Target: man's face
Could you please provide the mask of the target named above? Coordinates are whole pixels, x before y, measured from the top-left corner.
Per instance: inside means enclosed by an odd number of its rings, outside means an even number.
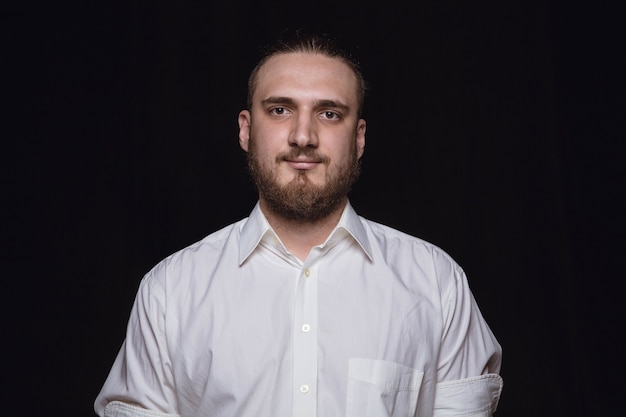
[[[260,69],[253,97],[251,111],[244,110],[239,114],[240,145],[248,154],[248,166],[259,191],[261,201],[267,204],[277,214],[293,220],[310,221],[322,218],[343,203],[351,186],[359,174],[359,161],[363,153],[365,138],[365,121],[357,117],[357,80],[350,68],[338,59],[315,54],[301,53],[290,53],[273,56]]]

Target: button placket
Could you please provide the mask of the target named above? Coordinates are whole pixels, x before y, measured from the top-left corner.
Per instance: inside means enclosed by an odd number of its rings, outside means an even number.
[[[316,269],[313,265],[301,270],[297,285],[293,335],[294,339],[293,348],[293,378],[295,395],[293,401],[293,415],[308,417],[316,417],[317,403],[317,397],[316,393],[317,385],[317,291]]]

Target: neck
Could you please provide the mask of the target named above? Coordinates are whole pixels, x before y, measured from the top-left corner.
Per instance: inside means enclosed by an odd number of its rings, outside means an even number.
[[[328,237],[339,221],[345,207],[345,203],[340,205],[328,215],[320,219],[314,221],[300,220],[292,220],[279,215],[274,211],[261,199],[260,202],[260,207],[271,226],[289,252],[304,262],[313,247],[322,244]]]

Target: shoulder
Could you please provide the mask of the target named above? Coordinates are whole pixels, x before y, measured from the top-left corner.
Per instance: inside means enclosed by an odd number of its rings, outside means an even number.
[[[228,225],[208,235],[202,239],[187,246],[171,254],[160,261],[146,274],[146,279],[152,281],[158,281],[165,284],[161,281],[174,278],[180,279],[185,277],[204,273],[216,265],[220,259],[230,255],[235,257],[238,252],[239,232],[246,219],[241,220]]]
[[[419,269],[439,277],[449,277],[455,280],[464,275],[463,269],[448,252],[436,244],[389,226],[361,217],[361,221],[368,230],[374,253],[378,255],[386,263],[396,263]]]
[[[379,244],[392,247],[395,249],[405,248],[406,250],[421,251],[440,257],[452,260],[451,256],[443,249],[439,246],[431,242],[424,239],[384,224],[361,217],[363,224],[371,231],[371,235],[375,240]]]

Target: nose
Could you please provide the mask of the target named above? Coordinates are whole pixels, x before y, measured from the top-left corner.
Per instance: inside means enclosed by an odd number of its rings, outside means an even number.
[[[291,146],[306,147],[317,147],[318,145],[317,133],[316,133],[314,117],[308,114],[300,113],[297,118],[294,119],[294,125],[289,139],[289,143]]]

